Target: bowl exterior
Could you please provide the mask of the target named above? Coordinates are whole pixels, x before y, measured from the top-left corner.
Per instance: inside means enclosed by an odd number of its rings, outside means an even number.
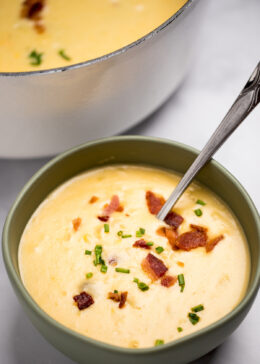
[[[124,349],[101,343],[71,331],[46,315],[32,299],[22,284],[19,273],[17,255],[20,238],[24,228],[31,215],[46,196],[55,188],[68,179],[86,170],[96,167],[122,163],[146,165],[174,170],[183,173],[196,157],[197,152],[190,148],[170,141],[141,137],[115,137],[86,144],[55,158],[39,171],[28,183],[18,197],[7,218],[3,234],[3,254],[7,272],[16,294],[26,313],[44,337],[58,349],[80,364],[98,364],[104,360],[118,364],[123,362],[127,364],[156,364],[160,359],[167,364],[173,363],[177,364],[186,363],[199,357],[213,349],[220,344],[234,331],[244,318],[249,310],[258,291],[260,279],[260,237],[259,216],[252,202],[241,186],[225,169],[212,160],[198,176],[198,180],[219,195],[230,207],[235,213],[243,228],[249,244],[251,259],[251,274],[247,294],[240,304],[229,314],[219,321],[196,333],[157,348],[143,349]]]
[[[108,136],[123,131],[146,117],[158,108],[180,84],[186,72],[191,61],[195,42],[206,2],[205,0],[189,0],[187,5],[163,27],[129,46],[112,54],[82,65],[54,70],[50,72],[36,72],[25,74],[0,74],[0,108],[3,116],[0,122],[0,157],[13,157],[17,158],[46,156],[55,154],[80,143],[104,136]]]

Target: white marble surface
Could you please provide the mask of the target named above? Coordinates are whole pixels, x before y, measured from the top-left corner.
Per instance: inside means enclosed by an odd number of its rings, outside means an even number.
[[[189,144],[200,149],[218,124],[260,58],[259,36],[260,32],[260,0],[205,0],[210,2],[208,13],[200,38],[201,49],[184,84],[158,112],[128,133],[166,137]],[[73,362],[62,355],[46,342],[31,324],[20,307],[11,288],[3,267],[2,257],[0,257],[0,290],[1,294],[0,307],[0,363],[7,364],[73,364]],[[216,158],[238,178],[250,194],[258,209],[260,209],[260,194],[259,190],[260,176],[259,170],[260,158],[260,106],[235,133],[217,154]],[[259,295],[250,313],[238,329],[222,346],[192,364],[260,364],[259,338],[260,334],[260,299]],[[19,190],[28,179],[46,160],[33,160],[21,161],[0,159],[0,228],[1,230],[7,212]]]

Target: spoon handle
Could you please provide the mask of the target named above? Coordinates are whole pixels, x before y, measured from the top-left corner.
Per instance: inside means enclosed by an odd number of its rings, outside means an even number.
[[[252,75],[224,118],[198,156],[187,171],[177,186],[159,212],[157,218],[163,221],[168,213],[172,208],[197,174],[226,140],[256,106],[260,101],[260,62],[259,62]]]

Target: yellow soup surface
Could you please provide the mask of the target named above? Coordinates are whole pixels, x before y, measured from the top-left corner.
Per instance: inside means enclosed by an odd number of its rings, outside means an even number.
[[[35,29],[35,20],[27,17],[21,17],[22,0],[0,0],[0,72],[8,72],[27,71],[60,67],[70,64],[81,62],[107,54],[135,41],[159,26],[182,7],[187,0],[53,0],[44,0],[44,6],[40,12],[40,24],[44,30],[40,32]],[[33,56],[29,57],[34,50]]]
[[[56,189],[38,208],[28,223],[21,239],[19,253],[19,266],[23,282],[29,293],[41,308],[54,319],[75,331],[92,338],[118,346],[134,348],[152,347],[156,343],[166,343],[194,332],[218,320],[233,310],[244,296],[248,281],[250,265],[247,243],[242,230],[229,208],[213,193],[202,185],[193,182],[174,208],[174,212],[183,218],[177,229],[157,219],[155,214],[151,213],[147,199],[148,190],[158,198],[167,198],[180,179],[179,175],[166,171],[152,168],[122,165],[93,170],[76,177]],[[168,229],[181,239],[185,233],[191,230],[190,223],[207,229],[207,244],[222,234],[223,238],[212,250],[207,251],[205,245],[190,250],[174,249],[165,235],[157,233]],[[153,278],[143,263],[148,261],[148,256],[169,270]],[[77,298],[82,293],[95,302],[87,307],[79,306]],[[116,211],[108,212],[116,195],[121,205],[116,206]],[[146,248],[133,246],[139,240],[145,241]],[[164,286],[165,277],[170,277],[172,285],[168,287]],[[126,301],[120,309],[123,292],[127,292]]]

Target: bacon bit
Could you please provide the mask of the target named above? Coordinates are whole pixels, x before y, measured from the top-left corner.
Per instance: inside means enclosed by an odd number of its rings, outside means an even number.
[[[169,243],[175,251],[176,250],[178,249],[175,244],[176,240],[178,236],[177,230],[172,230],[174,229],[163,227],[161,227],[157,229],[156,233],[159,235],[167,238]]]
[[[119,293],[109,292],[108,295],[108,299],[110,299],[114,301],[115,302],[119,302],[119,306],[118,306],[120,309],[124,307],[127,299],[128,292],[126,291],[124,292]]]
[[[148,244],[147,246],[147,242],[145,240],[141,239],[139,240],[137,240],[133,245],[133,247],[146,249],[150,250],[151,248]]]
[[[80,226],[82,221],[81,218],[77,217],[79,218],[75,218],[72,222],[74,231],[77,231],[78,230]]]
[[[180,249],[187,251],[189,251],[198,247],[202,247],[206,246],[207,240],[207,234],[205,229],[201,230],[196,230],[193,228],[194,230],[186,232],[180,235],[176,240],[175,245]]]
[[[97,202],[99,198],[96,196],[92,196],[89,201],[90,204],[92,204],[96,202],[96,200]]]
[[[109,216],[99,216],[97,217],[100,221],[104,222],[107,222],[109,220]]]
[[[79,294],[80,295],[75,295],[73,298],[74,300],[77,304],[79,310],[82,310],[87,308],[91,305],[94,304],[94,301],[91,295],[90,295],[84,291]]]
[[[121,292],[120,299],[119,307],[120,309],[124,307],[127,299],[128,292],[126,290],[125,292]]]
[[[42,12],[46,4],[46,0],[26,0],[24,1],[23,1],[20,15],[22,18],[26,18],[30,20],[34,21],[34,26],[36,30],[40,33],[42,33],[45,29],[45,28],[42,22]]]
[[[224,235],[219,235],[221,236],[218,236],[215,238],[208,241],[205,248],[206,248],[206,252],[209,252],[213,250],[214,248],[220,241],[224,239]]]
[[[174,285],[177,281],[177,277],[175,276],[166,276],[168,275],[164,276],[161,280],[161,285],[168,288]]]
[[[178,261],[177,264],[178,266],[183,267],[184,267],[184,263],[180,261]]]
[[[98,216],[98,219],[102,221],[108,221],[110,216],[113,212],[122,212],[124,208],[120,205],[119,198],[117,195],[113,195],[109,204],[106,204],[103,209],[103,214],[102,216]]]
[[[162,277],[167,272],[168,268],[164,265],[163,261],[154,256],[153,254],[149,253],[146,257],[142,262],[141,264],[143,271],[149,275],[152,280],[156,280]]]
[[[115,257],[111,257],[108,261],[109,264],[113,266],[116,266],[117,264],[117,258]]]
[[[184,220],[182,216],[172,211],[168,213],[164,220],[166,224],[170,225],[171,226],[176,230],[181,225]]]
[[[163,196],[156,195],[152,192],[151,191],[147,191],[146,194],[146,200],[148,208],[151,214],[152,214],[156,215],[160,210],[164,204],[165,202],[165,200]]]

